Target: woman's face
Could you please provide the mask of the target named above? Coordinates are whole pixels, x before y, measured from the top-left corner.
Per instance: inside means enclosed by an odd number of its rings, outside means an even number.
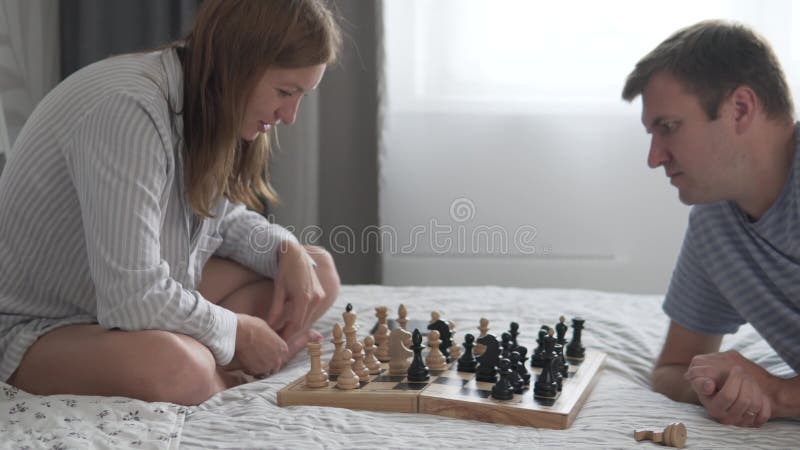
[[[293,69],[279,68],[269,68],[260,79],[248,101],[245,113],[245,117],[240,134],[242,139],[249,141],[255,140],[259,133],[267,133],[270,128],[281,122],[290,125],[294,122],[300,102],[304,95],[317,87],[322,78],[326,67],[324,64]]]

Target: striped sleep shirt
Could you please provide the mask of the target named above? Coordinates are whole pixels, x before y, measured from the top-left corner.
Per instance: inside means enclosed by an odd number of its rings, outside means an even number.
[[[235,314],[206,300],[196,290],[203,265],[213,253],[234,260],[271,279],[277,272],[277,250],[280,240],[295,240],[285,229],[267,222],[262,216],[223,199],[214,209],[214,217],[202,220],[192,213],[184,191],[181,150],[182,119],[170,111],[182,111],[182,69],[174,49],[150,53],[116,57],[90,65],[67,78],[41,101],[20,133],[0,180],[0,380],[8,380],[29,346],[45,332],[67,324],[98,323],[107,329],[139,330],[150,329],[166,330],[192,336],[209,348],[219,364],[227,364],[234,354],[236,322]]]
[[[787,181],[779,197],[766,213],[757,222],[750,222],[738,206],[730,201],[695,206],[690,215],[689,224],[680,255],[663,306],[664,311],[677,323],[696,332],[711,334],[735,333],[742,324],[748,322],[756,329],[795,372],[800,372],[800,178],[799,123],[795,128],[795,153]]]

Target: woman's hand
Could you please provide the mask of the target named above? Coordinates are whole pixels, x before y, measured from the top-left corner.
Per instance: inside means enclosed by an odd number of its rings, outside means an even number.
[[[282,245],[278,258],[278,273],[276,277],[272,304],[266,321],[284,338],[292,337],[310,328],[325,294],[316,272],[315,266],[304,247],[294,242],[286,242]]]

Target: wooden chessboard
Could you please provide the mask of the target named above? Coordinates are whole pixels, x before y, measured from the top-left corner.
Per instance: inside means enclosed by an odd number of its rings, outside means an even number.
[[[556,399],[542,399],[533,397],[532,388],[539,369],[531,370],[531,387],[522,394],[515,394],[513,399],[504,401],[494,399],[490,395],[492,383],[476,382],[474,373],[458,372],[454,362],[447,371],[431,371],[430,381],[422,382],[409,382],[405,376],[388,376],[388,363],[384,363],[382,373],[370,376],[370,381],[362,382],[360,389],[342,390],[335,387],[335,376],[331,378],[329,385],[323,388],[309,388],[305,386],[305,376],[299,378],[278,392],[278,406],[307,405],[389,412],[424,413],[503,424],[528,426],[540,428],[564,429],[570,426],[585,402],[598,378],[606,357],[605,353],[587,350],[586,356],[582,361],[566,359],[570,366],[568,379],[564,380],[562,390]]]

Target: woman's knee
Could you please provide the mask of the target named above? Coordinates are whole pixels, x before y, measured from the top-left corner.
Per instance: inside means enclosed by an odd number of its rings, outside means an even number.
[[[144,348],[150,349],[150,370],[148,394],[156,401],[166,401],[186,405],[197,405],[225,388],[217,374],[216,362],[210,351],[201,343],[187,336],[164,331],[149,331],[144,333]]]
[[[338,295],[341,283],[332,255],[322,247],[306,245],[305,248],[317,265],[317,274],[320,282],[325,293],[322,303],[329,306],[334,302]]]

